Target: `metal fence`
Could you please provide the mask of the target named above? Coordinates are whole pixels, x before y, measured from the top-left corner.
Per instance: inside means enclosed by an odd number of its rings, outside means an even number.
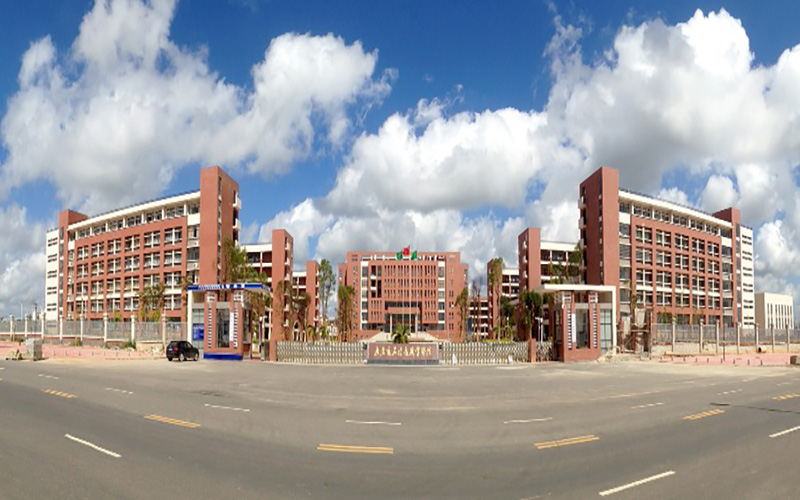
[[[130,340],[131,334],[131,324],[129,323],[116,321],[109,321],[107,324],[107,341],[125,341]]]
[[[361,343],[334,343],[322,342],[308,343],[289,341],[277,343],[277,361],[282,362],[288,362],[310,364],[363,364],[365,360],[365,351]]]
[[[671,346],[674,351],[691,352],[718,350],[723,347],[736,349],[754,350],[758,349],[777,352],[800,352],[800,329],[777,329],[742,327],[718,327],[714,325],[688,325],[652,324],[652,341],[654,346]],[[671,332],[674,327],[674,340]]]
[[[530,362],[530,348],[528,342],[494,342],[492,343],[444,343],[440,352],[440,362],[445,365],[504,364],[508,364],[524,362]]]
[[[104,322],[101,320],[92,320],[88,321],[84,321],[83,334],[83,339],[90,338],[104,338]]]
[[[137,342],[162,342],[161,322],[138,322],[136,325],[135,338]]]
[[[81,332],[81,326],[80,321],[69,320],[65,320],[62,324],[63,332],[63,336],[68,337],[79,337]]]
[[[166,343],[175,340],[183,340],[187,338],[186,334],[187,328],[187,323],[181,322],[165,322],[166,334]]]
[[[542,341],[536,343],[536,362],[551,361],[555,361],[555,353],[553,343],[552,341]]]
[[[0,334],[10,334],[11,332],[11,324],[9,320],[0,320]]]
[[[49,320],[45,322],[44,331],[44,336],[53,337],[57,337],[59,333],[58,321]]]

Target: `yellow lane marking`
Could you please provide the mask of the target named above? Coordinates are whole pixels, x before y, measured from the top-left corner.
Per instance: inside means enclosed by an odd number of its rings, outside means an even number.
[[[78,397],[75,395],[59,391],[53,390],[42,390],[42,392],[53,395],[69,399]]]
[[[800,394],[785,394],[787,395],[778,396],[771,398],[774,400],[780,401],[800,397]]]
[[[683,417],[683,420],[695,420],[707,417],[721,414],[725,412],[725,410],[716,409],[701,413],[687,416]]]
[[[333,451],[349,453],[387,454],[393,454],[395,450],[391,447],[380,447],[358,446],[325,444],[318,445],[317,450],[324,451]]]
[[[201,426],[200,424],[191,422],[184,421],[167,417],[156,415],[147,415],[143,418],[150,420],[176,425],[189,428],[196,428]]]
[[[584,443],[599,440],[599,437],[592,435],[584,435],[586,436],[581,436],[546,442],[533,443],[537,449],[544,449],[565,446],[576,444]]]

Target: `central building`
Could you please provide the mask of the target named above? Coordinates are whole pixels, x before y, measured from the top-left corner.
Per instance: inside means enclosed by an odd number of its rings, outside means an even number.
[[[390,335],[398,325],[406,325],[414,337],[428,335],[445,341],[459,341],[466,335],[457,298],[468,282],[467,265],[460,262],[460,254],[456,252],[411,252],[407,249],[402,252],[351,251],[347,253],[346,262],[338,266],[338,284],[353,287],[354,293],[353,340],[366,340],[382,333]]]

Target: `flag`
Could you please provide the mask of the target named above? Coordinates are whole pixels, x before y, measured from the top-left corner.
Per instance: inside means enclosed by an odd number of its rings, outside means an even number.
[[[396,259],[398,260],[402,260],[402,252],[397,252],[396,255]]]
[[[416,260],[418,258],[417,256],[417,252],[416,250],[412,252],[411,258],[412,260]]]
[[[403,257],[408,257],[410,254],[410,246],[404,248],[403,249],[402,253]]]

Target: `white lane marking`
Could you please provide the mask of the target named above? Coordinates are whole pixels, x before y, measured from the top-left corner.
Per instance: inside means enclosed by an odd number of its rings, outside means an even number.
[[[123,389],[110,388],[108,387],[104,390],[122,393],[131,395],[134,394],[132,391],[122,390]]]
[[[639,409],[660,406],[664,405],[664,403],[662,402],[657,402],[659,403],[643,404],[645,405],[632,406],[631,409]]]
[[[782,382],[777,384],[777,386],[780,386],[792,384],[791,380],[786,382]]]
[[[0,370],[5,370],[5,367],[0,367]]]
[[[382,425],[399,426],[403,424],[400,422],[395,422],[373,421],[365,421],[349,420],[345,420],[346,423],[358,424],[371,425]]]
[[[781,436],[795,431],[800,430],[800,425],[796,427],[792,428],[776,433],[769,435],[770,438],[773,438]]]
[[[71,440],[87,446],[101,452],[106,454],[115,458],[119,458],[122,456],[118,454],[109,450],[105,449],[87,441],[81,439],[73,436],[69,434],[65,434],[65,437]]]
[[[725,395],[737,393],[741,392],[741,390],[728,390],[730,391],[726,391],[719,393],[717,394],[719,395]]]
[[[526,368],[523,366],[499,366],[495,368],[499,370],[521,370]]]
[[[605,496],[620,492],[630,488],[634,487],[659,479],[670,476],[676,473],[673,471],[668,471],[661,474],[656,475],[637,481],[615,488],[603,491],[598,494],[601,496]]]
[[[250,410],[251,409],[232,407],[224,406],[209,404],[206,403],[205,406],[211,408],[223,409],[235,411],[249,412]]]
[[[59,378],[60,377],[54,376],[43,374],[38,374],[39,377],[43,377],[45,378],[58,380]]]
[[[512,420],[502,422],[505,424],[518,423],[520,423],[543,422],[552,420],[552,417],[548,417],[544,418],[539,418],[520,420]]]

